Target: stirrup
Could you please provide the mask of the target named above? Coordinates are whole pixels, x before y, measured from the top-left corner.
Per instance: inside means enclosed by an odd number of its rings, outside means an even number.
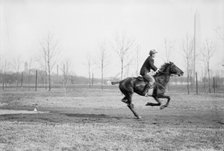
[[[148,95],[149,89],[148,87],[148,89],[145,93],[144,96],[146,97],[150,95]]]

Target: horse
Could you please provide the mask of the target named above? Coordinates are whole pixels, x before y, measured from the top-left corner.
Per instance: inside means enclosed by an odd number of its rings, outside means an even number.
[[[160,106],[160,109],[165,109],[163,108],[168,107],[170,100],[170,96],[165,95],[166,85],[167,85],[169,81],[171,76],[174,75],[182,76],[184,73],[181,69],[176,66],[173,62],[168,62],[170,63],[165,63],[160,67],[159,71],[154,74],[153,76],[155,80],[155,81],[151,95],[148,95],[149,97],[153,97],[157,103],[153,103],[149,102],[146,103],[146,106]],[[132,104],[132,96],[135,92],[136,93],[142,96],[146,96],[143,93],[146,83],[145,79],[141,76],[137,76],[139,77],[128,77],[120,81],[117,81],[111,82],[112,85],[119,84],[119,87],[120,91],[124,94],[124,97],[121,101],[127,104],[128,107],[132,112],[137,119],[141,118],[134,109],[134,104]],[[161,105],[161,101],[158,99],[163,98],[167,99],[167,101],[165,105]]]

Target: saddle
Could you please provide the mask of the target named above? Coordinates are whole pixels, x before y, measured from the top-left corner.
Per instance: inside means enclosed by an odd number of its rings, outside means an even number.
[[[135,78],[140,81],[144,81],[147,82],[142,76],[139,76]]]
[[[165,89],[164,85],[163,87],[162,84],[159,83],[155,77],[154,75],[155,81],[155,85],[159,86],[158,87],[158,88],[163,89]],[[146,82],[147,84],[148,81],[144,79],[144,77],[140,75],[141,76],[136,77],[137,80]]]

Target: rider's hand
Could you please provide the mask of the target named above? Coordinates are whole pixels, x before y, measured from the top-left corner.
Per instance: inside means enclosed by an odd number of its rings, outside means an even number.
[[[158,69],[154,72],[158,73],[159,71],[159,69]]]

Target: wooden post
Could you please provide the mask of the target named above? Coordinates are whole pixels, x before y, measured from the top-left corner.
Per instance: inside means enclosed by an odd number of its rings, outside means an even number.
[[[198,96],[198,81],[197,72],[195,73],[196,79],[196,93]]]
[[[36,73],[35,84],[35,91],[37,91],[37,71],[36,69]]]

